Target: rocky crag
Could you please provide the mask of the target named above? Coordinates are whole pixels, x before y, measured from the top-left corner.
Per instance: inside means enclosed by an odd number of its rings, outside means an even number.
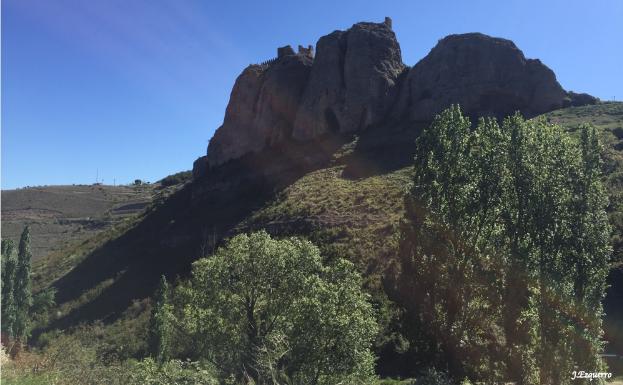
[[[512,41],[476,33],[453,35],[442,38],[429,54],[411,68],[402,63],[400,46],[392,29],[392,20],[386,17],[383,23],[359,22],[346,31],[335,31],[317,40],[315,57],[312,47],[299,47],[297,53],[289,46],[279,48],[277,57],[264,63],[250,65],[238,77],[233,88],[222,126],[217,129],[208,146],[207,156],[199,158],[194,165],[193,174],[197,178],[232,160],[286,143],[307,143],[331,135],[360,133],[372,127],[397,126],[409,127],[408,123],[429,121],[444,108],[457,102],[469,116],[491,115],[499,118],[518,111],[528,117],[571,105],[595,104],[598,100],[590,95],[564,91],[553,72],[537,59],[527,59]]]

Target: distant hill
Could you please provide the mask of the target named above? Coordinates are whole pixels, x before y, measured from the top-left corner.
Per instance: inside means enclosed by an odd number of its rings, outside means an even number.
[[[61,250],[69,245],[83,241],[106,229],[143,210],[147,204],[151,202],[155,186],[146,184],[138,186],[78,185],[32,187],[13,190],[3,190],[1,194],[2,204],[2,238],[17,241],[25,225],[31,226],[33,259],[37,260],[52,252]]]

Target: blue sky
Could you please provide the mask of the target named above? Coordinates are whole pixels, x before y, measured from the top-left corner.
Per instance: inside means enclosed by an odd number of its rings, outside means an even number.
[[[623,5],[622,0],[578,1],[477,1],[280,1],[102,0],[2,0],[2,188],[52,184],[93,183],[97,172],[106,184],[130,182],[137,178],[154,181],[171,173],[192,168],[192,161],[205,153],[208,140],[221,122],[234,80],[246,65],[274,57],[279,45],[315,44],[319,37],[336,29],[345,29],[357,21],[382,21],[385,16],[391,16],[406,64],[414,65],[446,34],[477,31],[513,40],[527,57],[540,59],[554,71],[565,89],[590,93],[603,99],[623,99]]]

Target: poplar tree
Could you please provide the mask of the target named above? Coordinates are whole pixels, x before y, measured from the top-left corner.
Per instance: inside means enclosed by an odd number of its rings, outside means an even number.
[[[2,311],[1,318],[2,332],[10,337],[14,337],[14,332],[16,311],[14,291],[15,278],[15,274],[17,266],[17,260],[14,253],[14,246],[12,240],[2,240],[2,272],[1,276],[2,284],[2,288],[1,292],[2,296]]]
[[[172,315],[171,308],[169,301],[169,288],[165,276],[163,275],[154,296],[149,328],[149,353],[160,363],[164,363],[169,359],[170,347],[171,323],[170,325]]]
[[[464,376],[479,380],[510,380],[525,384],[565,384],[570,382],[569,374],[575,366],[591,371],[600,371],[602,301],[605,292],[609,253],[609,227],[606,211],[607,199],[601,180],[600,144],[594,127],[582,126],[579,141],[570,136],[563,128],[540,119],[526,121],[518,114],[504,120],[501,126],[494,119],[481,119],[474,128],[456,105],[439,115],[417,140],[413,185],[406,198],[406,215],[403,226],[396,294],[407,311],[414,354],[460,379]]]
[[[31,282],[31,259],[32,255],[30,249],[30,231],[27,225],[21,235],[18,252],[18,256],[14,282],[15,314],[15,327],[14,332],[17,339],[24,340],[27,338],[30,332],[30,311],[32,303]]]

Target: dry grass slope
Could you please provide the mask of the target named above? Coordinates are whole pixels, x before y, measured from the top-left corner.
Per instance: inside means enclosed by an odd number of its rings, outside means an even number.
[[[17,241],[24,226],[31,225],[33,259],[37,260],[51,253],[65,249],[69,245],[85,240],[139,212],[151,201],[154,187],[150,185],[132,186],[79,185],[75,186],[44,186],[2,191],[2,237]]]

